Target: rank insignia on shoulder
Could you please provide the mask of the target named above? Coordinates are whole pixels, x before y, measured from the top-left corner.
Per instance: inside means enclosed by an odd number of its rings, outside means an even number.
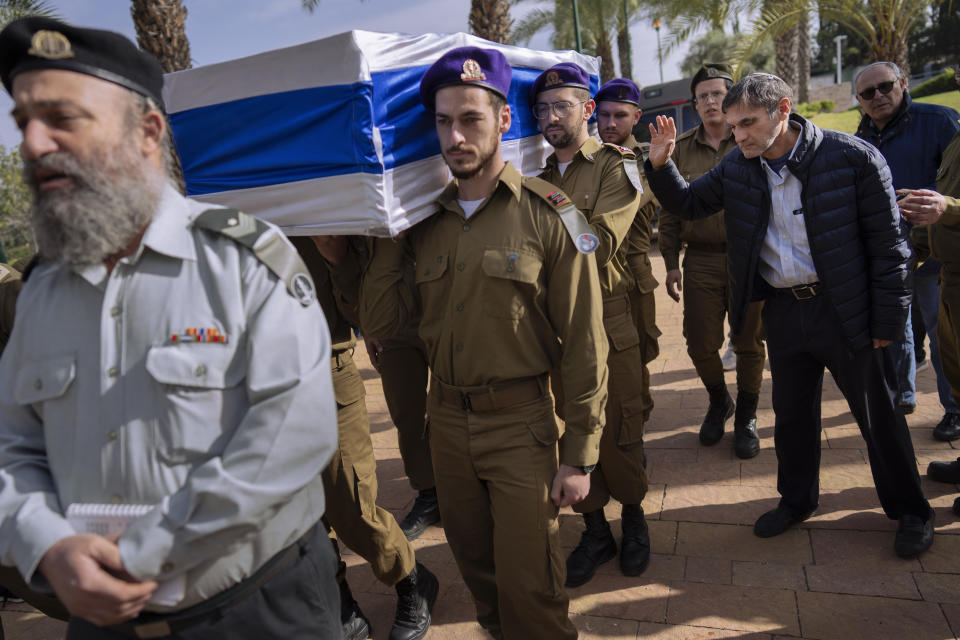
[[[545,197],[557,207],[562,206],[568,202],[566,195],[561,191],[557,190],[550,193]]]
[[[173,334],[169,340],[174,343],[185,343],[189,342],[204,343],[228,343],[229,339],[227,335],[222,333],[216,328],[195,328],[191,327],[181,334]]]
[[[290,284],[290,289],[291,293],[298,301],[302,306],[307,307],[316,301],[317,297],[313,282],[310,276],[306,273],[302,272],[298,272],[293,277]]]

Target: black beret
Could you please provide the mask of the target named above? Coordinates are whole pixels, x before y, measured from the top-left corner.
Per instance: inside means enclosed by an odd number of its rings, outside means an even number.
[[[730,65],[723,63],[704,63],[692,79],[690,87],[692,95],[695,95],[695,88],[698,83],[717,78],[722,78],[734,82],[733,70]]]
[[[80,28],[47,17],[29,17],[12,21],[0,34],[0,79],[8,93],[12,93],[12,78],[20,72],[47,69],[62,69],[90,75],[122,86],[130,90],[153,99],[163,109],[162,91],[163,75],[161,67],[153,56],[140,50],[126,37],[118,33],[104,30]]]

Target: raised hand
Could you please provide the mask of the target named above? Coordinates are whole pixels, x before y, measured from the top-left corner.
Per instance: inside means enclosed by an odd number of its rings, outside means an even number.
[[[665,165],[675,148],[677,131],[675,123],[672,117],[656,116],[656,127],[653,123],[648,125],[651,134],[651,138],[648,158],[654,169],[658,169]]]

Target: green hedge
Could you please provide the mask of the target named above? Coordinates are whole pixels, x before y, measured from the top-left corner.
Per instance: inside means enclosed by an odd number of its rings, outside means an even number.
[[[806,118],[810,118],[821,113],[830,113],[834,111],[836,106],[834,101],[828,100],[822,100],[822,101],[810,103],[801,103],[794,105],[795,112]]]
[[[917,98],[951,91],[957,88],[954,69],[946,68],[941,74],[922,83],[914,87],[909,88],[910,93],[913,98]]]

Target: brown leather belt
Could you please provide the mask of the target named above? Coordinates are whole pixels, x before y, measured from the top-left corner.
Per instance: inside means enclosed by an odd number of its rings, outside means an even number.
[[[615,317],[627,313],[631,312],[630,303],[628,293],[603,299],[603,318]]]
[[[460,387],[446,384],[433,376],[433,392],[442,404],[458,408],[468,412],[487,412],[506,408],[541,398],[546,394],[548,387],[548,376],[544,375],[518,379],[482,386]]]
[[[726,253],[727,249],[726,243],[696,242],[686,242],[686,248],[695,252],[714,253]]]
[[[772,288],[774,295],[791,295],[798,300],[806,300],[814,298],[822,293],[822,284],[817,282],[783,288]]]

